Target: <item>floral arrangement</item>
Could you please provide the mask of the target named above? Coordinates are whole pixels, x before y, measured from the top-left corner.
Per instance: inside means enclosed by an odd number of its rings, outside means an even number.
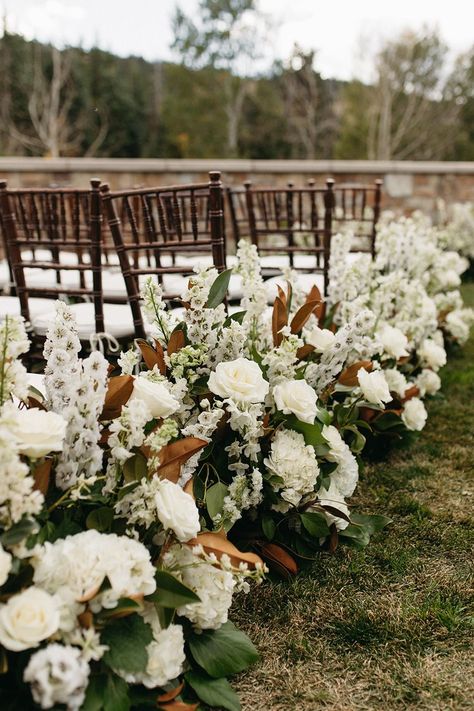
[[[357,487],[362,456],[376,436],[403,442],[423,429],[427,416],[423,398],[435,395],[440,386],[438,371],[446,361],[445,343],[465,342],[473,313],[463,308],[457,287],[465,262],[454,253],[444,252],[437,235],[421,218],[383,223],[374,260],[367,254],[349,262],[350,235],[333,238],[329,294],[325,303],[316,285],[306,294],[291,270],[270,309],[256,247],[241,241],[234,270],[241,278],[244,295],[238,308],[226,308],[225,301],[232,270],[219,274],[212,268],[197,268],[182,296],[183,309],[168,309],[159,287],[149,278],[143,289],[143,308],[149,322],[150,340],[139,340],[111,366],[98,351],[81,360],[76,325],[67,304],[60,302],[45,344],[44,392],[31,388],[20,358],[29,348],[22,320],[6,319],[0,327],[0,438],[3,453],[0,470],[0,708],[61,708],[91,711],[156,707],[170,711],[190,711],[202,703],[234,711],[241,706],[227,678],[245,669],[258,655],[250,640],[228,620],[233,594],[261,581],[267,566],[288,577],[321,549],[332,551],[340,544],[362,548],[389,521],[384,515],[352,513],[347,502]]]

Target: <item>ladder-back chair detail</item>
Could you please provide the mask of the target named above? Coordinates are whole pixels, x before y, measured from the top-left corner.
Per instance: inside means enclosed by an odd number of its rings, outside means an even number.
[[[107,184],[101,186],[103,206],[118,256],[132,313],[136,337],[144,338],[146,334],[140,306],[141,278],[154,274],[167,300],[177,299],[180,294],[173,290],[173,275],[186,276],[191,274],[200,257],[207,257],[219,271],[225,270],[225,254],[223,208],[223,194],[220,172],[214,171],[209,173],[209,183],[203,183],[112,192]]]
[[[90,189],[58,188],[44,188],[8,189],[6,181],[0,181],[0,208],[7,249],[7,255],[11,268],[22,315],[26,321],[31,321],[30,298],[42,297],[51,299],[65,297],[93,302],[96,333],[104,332],[101,269],[101,221],[100,180],[92,179]]]
[[[251,240],[257,247],[261,255],[287,255],[288,265],[298,271],[323,274],[325,292],[327,288],[330,253],[330,244],[332,225],[333,181],[328,180],[325,189],[312,186],[298,188],[290,184],[285,188],[253,187],[250,181],[244,182]],[[267,274],[281,271],[281,267],[272,268],[265,259]]]
[[[356,184],[358,183],[335,184],[333,191],[333,210],[332,215],[333,231],[336,232],[341,225],[353,224],[358,244],[353,244],[352,251],[361,252],[370,252],[374,257],[377,226],[380,217],[383,180],[377,179],[372,185]]]

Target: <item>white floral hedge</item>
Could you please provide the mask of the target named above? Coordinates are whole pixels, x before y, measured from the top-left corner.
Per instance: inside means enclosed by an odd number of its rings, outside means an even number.
[[[419,217],[401,220],[385,219],[379,231],[376,256],[349,257],[350,233],[333,238],[328,300],[325,304],[316,285],[305,294],[293,272],[270,308],[255,246],[240,242],[236,270],[242,280],[244,296],[239,307],[228,312],[224,301],[231,273],[198,268],[182,298],[185,307],[181,314],[168,310],[158,287],[148,280],[142,301],[152,329],[149,342],[139,341],[111,367],[98,351],[81,360],[76,326],[68,306],[58,301],[56,320],[46,339],[44,393],[31,389],[20,359],[29,346],[22,321],[8,318],[0,326],[0,672],[1,709],[58,708],[113,711],[133,708],[196,709],[201,702],[233,711],[241,706],[227,679],[258,659],[253,643],[227,619],[234,593],[262,580],[267,565],[288,577],[323,548],[332,551],[340,544],[364,548],[372,534],[389,523],[383,512],[352,513],[347,502],[357,486],[361,456],[381,445],[406,443],[423,429],[428,415],[423,400],[436,394],[448,349],[465,343],[474,314],[463,306],[458,284],[467,262],[455,252],[445,250],[445,233]]]

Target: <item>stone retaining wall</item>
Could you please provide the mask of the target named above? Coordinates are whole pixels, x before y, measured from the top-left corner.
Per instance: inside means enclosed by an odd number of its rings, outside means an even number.
[[[6,178],[11,187],[38,187],[52,185],[85,187],[90,177],[98,177],[115,189],[136,186],[171,184],[205,181],[209,170],[221,170],[226,185],[241,185],[248,178],[259,184],[283,185],[290,181],[297,185],[313,178],[319,183],[332,176],[338,182],[352,182],[367,183],[381,177],[384,181],[383,207],[409,212],[417,208],[431,214],[435,213],[437,200],[441,198],[448,202],[463,201],[474,201],[474,162],[352,161],[254,160],[128,159],[82,158],[0,158],[0,178]]]

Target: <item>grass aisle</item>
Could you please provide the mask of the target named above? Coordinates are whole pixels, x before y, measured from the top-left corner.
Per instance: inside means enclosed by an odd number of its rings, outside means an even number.
[[[443,398],[431,402],[429,422],[413,448],[393,454],[388,461],[368,466],[352,506],[371,513],[383,513],[394,519],[390,527],[373,538],[366,552],[340,550],[333,556],[322,556],[309,573],[304,573],[292,583],[278,582],[264,585],[240,602],[234,615],[261,651],[262,662],[241,678],[238,687],[245,711],[314,711],[321,709],[348,711],[408,709],[453,710],[473,709],[474,689],[473,629],[474,469],[474,337],[465,349],[453,355],[443,371]],[[467,303],[474,306],[474,284],[467,284],[463,290]]]

